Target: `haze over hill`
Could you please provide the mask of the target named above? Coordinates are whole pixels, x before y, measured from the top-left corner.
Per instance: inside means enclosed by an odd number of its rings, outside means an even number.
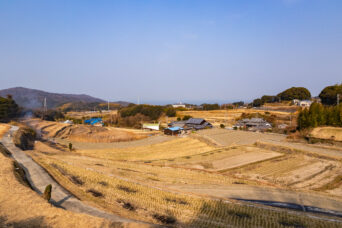
[[[95,102],[105,102],[104,100],[87,95],[83,94],[65,94],[45,92],[45,91],[20,87],[11,88],[0,90],[0,96],[4,97],[8,95],[8,94],[12,95],[17,104],[22,107],[29,108],[38,108],[42,107],[45,96],[47,100],[47,108],[54,108],[65,103],[80,102],[90,103]]]

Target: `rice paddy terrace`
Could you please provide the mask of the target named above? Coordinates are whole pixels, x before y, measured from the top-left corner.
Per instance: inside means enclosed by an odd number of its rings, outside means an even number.
[[[128,142],[113,142],[100,146],[95,142],[82,147],[80,142],[71,152],[61,144],[53,144],[49,141],[37,142],[34,150],[27,153],[60,183],[80,199],[121,216],[147,222],[183,227],[225,227],[229,224],[237,226],[255,226],[286,227],[286,224],[298,223],[303,227],[320,227],[327,222],[327,215],[332,218],[334,226],[340,226],[339,220],[342,215],[341,185],[340,181],[341,160],[337,157],[317,154],[312,152],[285,147],[286,143],[284,136],[213,129],[187,137],[180,138],[155,136]],[[291,211],[264,205],[275,205],[295,209]],[[313,217],[307,212],[299,212],[298,210],[317,212]],[[267,225],[263,216],[268,216]]]

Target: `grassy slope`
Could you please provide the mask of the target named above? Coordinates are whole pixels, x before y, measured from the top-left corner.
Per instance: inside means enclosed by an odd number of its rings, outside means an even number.
[[[342,128],[334,127],[319,127],[314,129],[313,129],[310,134],[314,137],[316,138],[327,139],[333,139],[337,141],[342,141]]]
[[[13,169],[13,160],[5,157],[0,153],[0,171],[1,175],[0,182],[0,226],[10,223],[11,224],[15,224],[19,227],[36,227],[40,226],[63,227],[110,227],[111,223],[103,219],[82,214],[78,214],[56,208],[52,206],[44,200],[39,195],[29,188],[19,183],[14,174]]]

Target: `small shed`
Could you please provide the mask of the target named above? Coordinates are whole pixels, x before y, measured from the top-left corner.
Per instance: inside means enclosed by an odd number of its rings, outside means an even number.
[[[180,127],[170,127],[165,129],[164,130],[164,134],[169,135],[176,136],[182,134],[182,133],[184,129]]]
[[[159,131],[160,127],[160,124],[158,123],[154,124],[156,123],[144,123],[142,127],[143,129],[147,129],[152,131],[153,130]]]

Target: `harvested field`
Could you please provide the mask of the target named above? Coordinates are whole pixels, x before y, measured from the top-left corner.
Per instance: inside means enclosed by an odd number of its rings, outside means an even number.
[[[317,127],[319,128],[315,128],[310,132],[310,136],[320,139],[326,139],[331,140],[342,141],[342,128],[334,127]]]
[[[334,161],[322,159],[302,154],[292,153],[294,154],[288,154],[282,157],[269,160],[255,164],[248,165],[243,167],[232,170],[226,172],[227,175],[253,180],[265,181],[265,182],[298,189],[315,190],[319,189],[322,191],[327,190],[321,187],[324,186],[334,180],[334,179],[341,169],[342,165],[340,161]],[[336,196],[342,196],[341,194]]]
[[[189,115],[195,118],[203,118],[210,122],[214,125],[217,126],[221,124],[224,124],[228,126],[232,126],[236,121],[236,119],[240,117],[242,113],[252,114],[255,113],[265,114],[265,112],[267,112],[271,115],[275,115],[279,121],[280,119],[282,124],[283,123],[289,123],[290,117],[290,113],[288,112],[269,110],[246,109],[231,109],[229,110],[224,110],[202,111],[197,111],[193,110],[189,111],[179,111],[177,112],[177,116],[184,117],[182,116]]]
[[[154,162],[153,164],[161,164],[167,166],[187,167],[189,168],[204,169],[210,171],[223,171],[229,169],[268,159],[280,156],[284,155],[283,154],[250,146],[239,146],[241,147],[224,148],[211,151],[197,155],[181,157],[179,158],[170,160],[170,159],[159,161]]]
[[[220,145],[224,146],[239,145],[249,145],[261,140],[266,141],[275,141],[280,142],[284,140],[285,140],[286,136],[285,135],[275,134],[263,133],[251,132],[236,130],[230,130],[214,128],[212,129],[202,130],[197,132],[197,134],[203,137],[208,138],[215,141]]]
[[[77,163],[64,162],[58,159],[43,155],[34,158],[46,168],[51,171],[52,175],[72,192],[82,199],[93,202],[118,214],[159,224],[166,224],[173,223],[178,227],[224,227],[228,224],[239,227],[262,226],[266,218],[272,227],[281,227],[279,221],[281,217],[288,221],[295,221],[306,226],[323,226],[338,227],[339,223],[335,223],[305,216],[287,213],[285,210],[271,210],[273,209],[246,206],[242,204],[237,204],[233,202],[227,203],[223,201],[212,200],[206,197],[189,194],[177,193],[159,188],[152,185],[133,182],[130,178],[119,178],[113,175],[109,175],[99,170],[95,170],[79,166]],[[53,168],[52,164],[56,164],[69,174],[77,176],[85,183],[82,187],[74,184],[67,178],[57,170]],[[114,162],[110,162],[109,167],[115,168]],[[105,182],[105,185],[99,184],[99,180]],[[145,164],[141,164],[141,166],[152,167]],[[104,166],[96,166],[101,168],[106,167],[106,163]],[[122,165],[130,162],[121,162]],[[131,170],[135,169],[134,163]],[[188,171],[195,173],[198,171]],[[182,177],[179,173],[177,177]]]
[[[210,146],[205,143],[195,139],[189,138],[177,138],[172,140],[157,144],[147,146],[143,146],[128,148],[117,148],[97,150],[78,150],[77,153],[81,155],[114,160],[141,161],[145,161],[176,158],[182,156],[189,156],[209,151],[215,148]]]
[[[144,138],[147,136],[135,133],[114,128],[99,127],[86,125],[82,125],[74,124],[74,125],[55,122],[48,121],[34,120],[30,120],[25,122],[33,128],[44,137],[49,138],[54,138],[67,139],[71,141],[78,142],[102,143],[106,143],[126,141],[131,141]]]

